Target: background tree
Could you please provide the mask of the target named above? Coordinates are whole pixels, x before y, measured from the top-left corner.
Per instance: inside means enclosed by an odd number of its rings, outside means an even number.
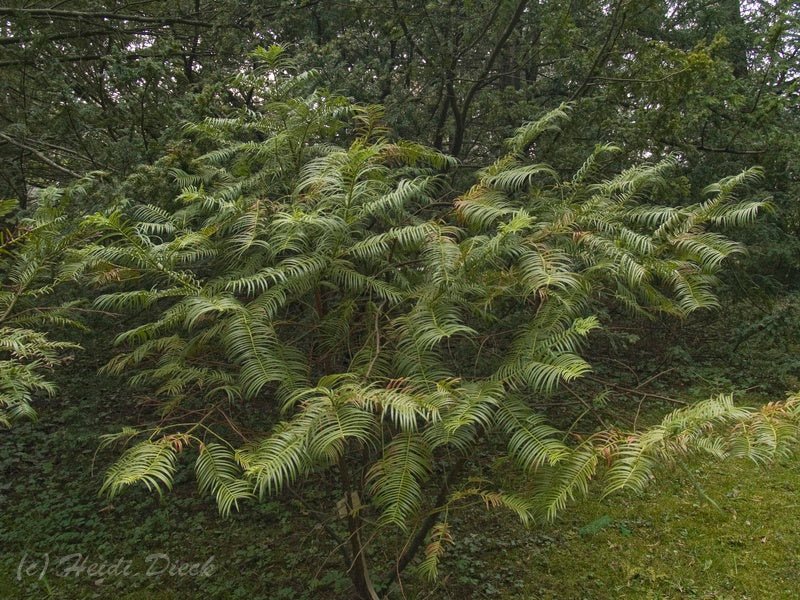
[[[220,74],[240,61],[244,48],[255,46],[256,37],[247,20],[247,10],[242,11],[237,3],[212,3],[193,0],[182,2],[73,2],[60,4],[20,2],[0,7],[0,162],[2,167],[0,197],[17,197],[23,208],[35,189],[73,181],[88,171],[104,171],[124,176],[138,164],[152,162],[163,151],[163,144],[182,121],[203,112],[203,90],[221,83]],[[242,102],[237,98],[229,97],[230,102]]]

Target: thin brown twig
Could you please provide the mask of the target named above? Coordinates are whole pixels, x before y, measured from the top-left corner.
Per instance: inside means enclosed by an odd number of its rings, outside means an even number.
[[[688,405],[688,402],[681,400],[632,388],[628,388],[611,382],[607,380],[593,376],[587,376],[588,379],[630,394],[651,397],[682,405]]]

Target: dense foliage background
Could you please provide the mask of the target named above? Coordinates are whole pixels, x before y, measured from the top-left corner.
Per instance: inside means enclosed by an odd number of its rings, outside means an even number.
[[[53,380],[67,376],[82,345],[104,360],[103,377],[130,384],[118,407],[91,431],[102,439],[103,503],[136,482],[152,490],[185,489],[186,473],[194,471],[200,492],[214,496],[222,516],[284,502],[278,514],[311,516],[333,545],[323,563],[340,563],[328,585],[369,599],[433,585],[448,552],[461,553],[458,515],[475,504],[509,510],[527,524],[546,522],[597,484],[601,493],[643,488],[663,465],[687,465],[694,453],[767,462],[784,456],[796,436],[797,391],[800,294],[798,43],[800,10],[792,1],[644,1],[262,2],[12,2],[0,9],[0,420],[0,441],[26,438],[25,422],[58,394]],[[758,404],[758,409],[738,409],[728,393]],[[124,495],[102,510],[126,511]],[[14,484],[12,459],[3,474]]]

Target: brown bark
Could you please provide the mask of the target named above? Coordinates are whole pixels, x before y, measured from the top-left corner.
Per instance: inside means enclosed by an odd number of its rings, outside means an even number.
[[[361,536],[361,531],[363,527],[363,521],[360,516],[361,505],[359,493],[354,488],[349,468],[343,455],[339,460],[339,468],[342,487],[344,491],[343,508],[347,525],[349,537],[351,564],[347,565],[347,570],[357,596],[360,600],[380,600],[371,580],[364,547]]]

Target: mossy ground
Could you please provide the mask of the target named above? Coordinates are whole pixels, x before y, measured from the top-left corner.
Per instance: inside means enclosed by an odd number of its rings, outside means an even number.
[[[290,498],[254,505],[229,520],[219,520],[212,500],[197,495],[190,471],[177,482],[175,492],[161,499],[136,488],[110,503],[97,495],[102,472],[114,453],[98,451],[98,432],[113,431],[137,418],[118,381],[94,376],[96,354],[89,349],[60,378],[61,393],[57,399],[40,405],[41,420],[0,433],[0,598],[120,598],[157,600],[193,598],[348,598],[347,581],[340,571],[337,552],[304,509]],[[618,495],[599,501],[596,496],[571,506],[555,523],[523,528],[508,513],[476,510],[461,514],[453,523],[455,541],[442,563],[440,580],[431,586],[407,577],[396,597],[457,599],[506,598],[692,598],[767,599],[800,597],[800,494],[800,472],[794,459],[764,469],[742,461],[716,464],[693,462],[683,469],[664,470],[643,495]],[[87,558],[88,564],[131,560],[130,575],[101,577],[84,571],[63,577],[56,561],[77,553]],[[147,554],[167,554],[174,565],[203,564],[212,557],[213,571],[205,577],[176,574],[147,575]],[[40,579],[43,554],[49,553],[51,565]]]

